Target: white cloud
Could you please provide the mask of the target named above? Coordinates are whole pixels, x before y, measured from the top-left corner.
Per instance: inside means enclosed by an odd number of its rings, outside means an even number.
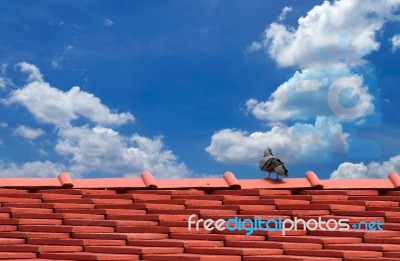
[[[38,154],[43,157],[47,157],[48,155],[48,154],[43,148],[39,148],[38,150]]]
[[[263,48],[262,44],[259,43],[259,42],[254,41],[251,45],[247,47],[247,50],[250,51],[250,52],[259,50]]]
[[[22,62],[17,65],[20,67],[21,71],[28,74],[28,82],[43,82],[43,76],[40,71],[35,65],[27,63],[28,62]]]
[[[8,66],[8,64],[4,63],[2,65],[1,63],[1,67],[0,71],[1,69],[1,74],[5,74],[7,70]]]
[[[278,17],[278,21],[282,22],[286,17],[287,14],[293,10],[292,7],[285,6],[287,7],[284,7],[281,13]]]
[[[33,114],[35,118],[41,122],[53,124],[57,126],[64,126],[69,125],[71,121],[83,117],[92,121],[97,124],[112,125],[120,125],[135,119],[130,112],[124,113],[114,113],[106,106],[102,104],[99,98],[90,93],[80,90],[78,86],[72,87],[69,91],[64,92],[52,86],[48,83],[43,81],[43,77],[39,70],[35,65],[30,64],[23,62],[20,65],[22,71],[28,73],[28,84],[25,86],[12,92],[11,96],[6,100],[6,104],[17,103],[26,107],[29,112]]]
[[[22,137],[26,139],[33,140],[39,137],[40,136],[45,134],[45,133],[42,129],[38,128],[36,129],[25,126],[24,125],[20,125],[15,129],[14,134]]]
[[[4,122],[0,122],[0,127],[3,128],[7,128],[8,127],[8,123]]]
[[[104,20],[104,24],[107,26],[111,26],[114,25],[114,22],[111,20],[107,18]]]
[[[136,134],[129,136],[124,135],[104,125],[120,125],[135,120],[130,113],[112,113],[109,108],[102,104],[99,98],[76,87],[66,92],[59,90],[43,80],[43,76],[35,65],[24,63],[20,63],[21,70],[28,73],[28,83],[24,86],[13,91],[4,104],[10,104],[15,103],[23,105],[39,122],[54,124],[57,137],[55,148],[58,158],[62,162],[68,162],[66,166],[60,163],[44,162],[29,162],[19,167],[13,163],[7,166],[0,166],[7,175],[27,176],[51,176],[62,169],[67,171],[76,177],[93,173],[102,173],[117,176],[137,176],[144,170],[149,170],[157,177],[167,178],[186,177],[190,171],[184,164],[179,162],[177,156],[170,150],[165,148],[162,137],[149,138]],[[21,125],[15,130],[14,134],[30,139],[34,139],[45,133],[42,129],[34,129]],[[88,124],[82,126],[75,126],[74,120],[81,118],[86,123],[91,120],[96,126],[91,128]],[[37,154],[42,157],[48,156],[47,152],[40,147]]]
[[[328,160],[333,152],[342,152],[346,151],[348,146],[347,142],[348,134],[344,132],[341,125],[323,117],[317,117],[315,125],[298,123],[293,126],[289,127],[282,125],[273,126],[271,130],[264,132],[256,132],[249,134],[240,130],[224,129],[214,134],[211,139],[211,143],[205,150],[218,161],[229,163],[255,164],[262,157],[264,148],[268,146],[273,148],[274,154],[279,156],[284,162],[295,162],[300,160],[309,161],[313,161],[314,157],[320,160]]]
[[[22,178],[29,177],[55,177],[62,172],[66,170],[65,166],[59,163],[55,163],[48,161],[40,162],[42,161],[28,162],[19,167],[17,164],[13,163],[7,165],[0,161],[0,172],[2,177]]]
[[[394,35],[390,40],[392,45],[392,50],[393,52],[400,48],[400,34],[398,34]]]
[[[398,0],[380,2],[376,1],[352,0],[354,1],[336,1],[332,2],[326,1],[310,10],[305,17],[298,18],[298,27],[294,28],[277,23],[273,23],[268,26],[264,33],[262,43],[268,53],[281,67],[292,66],[299,66],[302,68],[311,68],[326,63],[320,56],[316,55],[317,49],[323,49],[330,55],[336,58],[341,57],[342,49],[345,48],[346,54],[351,58],[363,56],[374,50],[379,49],[380,45],[375,36],[386,22],[395,19],[393,13],[400,3]],[[339,39],[340,35],[347,35],[347,42],[345,46],[341,46]]]
[[[366,62],[362,60],[363,56],[379,48],[380,44],[375,37],[386,22],[399,18],[394,15],[396,7],[400,7],[400,0],[387,1],[383,3],[375,1],[356,1],[325,1],[320,5],[315,6],[303,17],[299,18],[297,29],[278,23],[273,23],[268,26],[264,33],[262,42],[253,42],[249,49],[254,50],[262,48],[266,49],[271,57],[281,66],[297,66],[303,69],[299,72],[296,72],[288,81],[280,85],[267,101],[259,101],[253,98],[246,101],[247,108],[256,118],[274,123],[290,119],[295,120],[311,119],[317,116],[335,117],[339,120],[361,122],[368,116],[375,112],[377,108],[372,94],[377,87],[368,77],[374,73],[368,69],[359,69],[367,66]],[[341,93],[349,83],[354,90],[346,92],[344,97]],[[349,104],[358,100],[353,106],[345,106],[342,102]],[[284,8],[282,15],[290,9]]]
[[[102,127],[89,128],[87,125],[82,127],[74,127],[60,130],[59,135],[59,139],[55,148],[57,153],[61,155],[70,157],[71,162],[70,171],[75,174],[81,174],[91,172],[100,172],[119,175],[131,176],[137,176],[144,170],[148,170],[158,177],[169,178],[186,176],[189,172],[186,166],[182,163],[178,163],[177,158],[170,150],[165,149],[161,137],[151,139],[135,134],[130,137],[126,137],[111,129]]]
[[[63,47],[62,51],[58,54],[54,56],[51,62],[53,69],[60,69],[63,67],[63,63],[67,60],[73,51],[74,53],[75,47],[71,45],[66,45],[68,46]],[[75,53],[77,53],[76,51]]]
[[[392,171],[400,172],[400,153],[399,155],[392,157],[387,161],[381,163],[372,161],[368,164],[362,163],[364,162],[359,163],[355,163],[345,162],[339,165],[338,169],[331,173],[330,179],[343,179],[366,178],[387,178],[388,174]]]
[[[315,158],[321,160],[328,159],[333,151],[344,152],[348,149],[347,139],[350,135],[343,132],[342,123],[366,124],[371,119],[379,118],[379,108],[374,95],[377,91],[374,69],[363,57],[368,54],[379,49],[380,45],[376,36],[387,22],[400,19],[395,14],[400,6],[400,0],[395,0],[382,2],[370,0],[338,1],[326,1],[314,7],[303,17],[299,18],[297,27],[292,27],[281,23],[290,8],[284,8],[277,22],[271,23],[264,32],[261,41],[252,43],[248,50],[253,51],[264,49],[279,67],[294,66],[300,68],[288,81],[280,85],[270,96],[267,101],[259,101],[253,98],[247,100],[246,107],[256,118],[267,122],[269,126],[275,125],[269,132],[255,132],[251,134],[237,130],[226,129],[218,132],[212,136],[211,144],[206,150],[216,159],[223,162],[254,163],[258,161],[262,151],[267,145],[273,147],[277,154],[288,162]],[[316,125],[309,125],[298,123],[290,127],[286,126],[281,123],[290,119],[296,121],[310,120],[316,118]]]
[[[2,89],[6,88],[7,84],[6,83],[6,79],[2,77],[0,77],[0,89]]]
[[[296,72],[289,80],[278,87],[272,94],[267,101],[259,101],[253,98],[246,101],[247,110],[251,112],[256,118],[272,122],[278,122],[290,119],[295,120],[302,120],[314,118],[318,116],[333,117],[339,120],[356,120],[367,116],[374,112],[374,98],[370,93],[368,88],[377,88],[373,84],[371,87],[369,82],[365,82],[362,75],[352,74],[346,66],[340,70],[314,71],[305,69],[301,72]],[[352,106],[347,107],[342,104],[347,102]]]
[[[13,82],[9,79],[8,78],[0,77],[0,89],[4,89],[8,87],[9,86],[14,86]]]

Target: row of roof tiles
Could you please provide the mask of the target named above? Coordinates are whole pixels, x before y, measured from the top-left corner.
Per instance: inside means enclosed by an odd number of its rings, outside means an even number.
[[[359,179],[337,180],[320,180],[314,172],[310,171],[306,172],[304,178],[268,179],[243,179],[239,181],[232,172],[226,171],[221,178],[199,178],[177,179],[164,179],[156,180],[149,171],[145,171],[137,178],[107,178],[85,179],[72,179],[68,173],[62,173],[56,178],[0,178],[0,187],[7,188],[55,188],[59,187],[68,188],[83,188],[92,189],[101,188],[114,189],[118,188],[131,189],[140,189],[144,188],[155,189],[186,189],[190,188],[209,189],[225,188],[234,189],[256,189],[260,188],[279,189],[309,188],[328,189],[367,189],[371,188],[384,189],[393,189],[400,188],[400,176],[395,172],[390,172],[387,179]]]
[[[236,190],[160,189],[156,190],[140,189],[122,190],[75,188],[41,188],[29,187],[16,189],[0,188],[0,260],[145,260],[252,261],[265,260],[310,261],[359,261],[363,260],[386,261],[400,260],[400,191],[393,189],[307,189],[244,189]],[[347,231],[306,230],[288,231],[284,237],[280,231],[256,231],[250,236],[245,235],[247,231],[209,231],[203,228],[188,230],[188,217],[194,213],[194,220],[211,218],[226,220],[233,217],[250,218],[262,217],[264,219],[281,217],[292,219],[296,217],[307,220],[321,216],[322,220],[346,218],[352,223],[363,221],[379,221],[383,223],[383,230],[351,229]]]

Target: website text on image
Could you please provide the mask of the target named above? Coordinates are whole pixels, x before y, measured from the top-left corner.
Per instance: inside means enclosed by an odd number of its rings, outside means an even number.
[[[282,231],[282,235],[285,235],[287,231],[302,229],[303,230],[310,230],[337,231],[335,230],[346,231],[351,227],[355,229],[376,230],[383,230],[381,221],[375,221],[367,222],[363,221],[356,223],[354,223],[350,226],[348,218],[338,219],[330,219],[323,221],[321,217],[306,220],[295,217],[293,219],[284,219],[281,217],[264,220],[260,217],[253,219],[241,219],[237,217],[226,220],[222,219],[212,220],[214,219],[197,219],[197,214],[192,214],[188,219],[188,229],[190,232],[193,224],[196,231],[200,230],[200,226],[208,231],[216,230],[221,231],[226,229],[230,231],[246,231],[247,237],[257,230],[266,231]]]

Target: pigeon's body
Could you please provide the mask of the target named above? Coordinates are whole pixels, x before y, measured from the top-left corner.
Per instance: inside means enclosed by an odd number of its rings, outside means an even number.
[[[286,176],[288,176],[288,172],[284,165],[284,163],[279,159],[272,154],[272,150],[271,148],[267,148],[264,153],[264,157],[260,160],[259,166],[261,170],[268,172],[269,172],[269,174],[268,178],[270,178],[271,173],[274,172],[277,174],[277,179],[279,175]]]

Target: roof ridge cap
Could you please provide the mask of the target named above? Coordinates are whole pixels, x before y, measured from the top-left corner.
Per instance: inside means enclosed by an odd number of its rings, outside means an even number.
[[[388,179],[389,177],[389,179],[393,184],[395,188],[399,188],[400,186],[400,177],[398,173],[394,171],[391,171],[389,174]]]
[[[233,173],[229,171],[226,171],[223,175],[224,180],[225,180],[229,187],[229,188],[236,189],[241,189],[241,186],[239,182]]]
[[[141,178],[143,181],[144,185],[148,188],[153,189],[157,189],[158,187],[154,178],[150,172],[148,171],[143,171],[141,174]]]

